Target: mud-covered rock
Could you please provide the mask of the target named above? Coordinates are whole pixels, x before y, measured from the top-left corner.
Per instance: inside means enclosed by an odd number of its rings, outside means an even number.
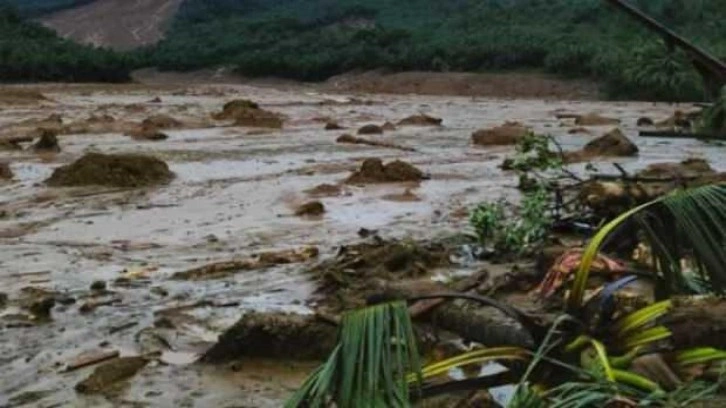
[[[655,125],[655,123],[651,118],[647,117],[641,117],[637,120],[636,125],[639,127],[650,127]]]
[[[331,184],[322,184],[305,191],[307,194],[313,197],[332,197],[341,195],[344,192],[340,186]]]
[[[57,138],[58,132],[54,130],[46,128],[40,128],[39,131],[39,139],[32,147],[35,152],[42,153],[47,153],[49,152],[56,153],[61,151]]]
[[[0,180],[9,180],[13,179],[14,175],[10,167],[9,163],[4,162],[0,162]]]
[[[271,128],[282,128],[283,124],[283,119],[279,114],[261,109],[257,103],[247,100],[235,100],[224,105],[222,112],[212,115],[215,120],[234,120],[234,126]]]
[[[385,131],[394,131],[398,128],[394,124],[388,121],[384,123],[381,128]]]
[[[100,393],[122,381],[132,378],[134,376],[148,364],[150,360],[144,357],[122,357],[110,361],[96,368],[90,376],[76,385],[75,390],[80,393],[89,394]]]
[[[347,183],[354,184],[379,183],[417,181],[425,179],[424,173],[419,169],[408,163],[398,160],[385,164],[379,159],[375,158],[365,159],[358,171],[354,172],[346,181]]]
[[[492,128],[478,130],[472,134],[472,142],[477,145],[485,146],[508,145],[516,144],[529,134],[531,130],[525,126],[517,122],[507,122],[503,125]]]
[[[183,127],[183,123],[180,121],[172,117],[167,115],[160,114],[150,116],[142,121],[141,125],[145,128],[166,129],[175,129]]]
[[[595,113],[587,113],[589,114],[579,115],[575,118],[575,124],[579,126],[598,126],[617,125],[621,122],[618,119],[606,117]]]
[[[337,122],[333,121],[329,121],[327,122],[326,123],[324,129],[329,131],[332,130],[341,130],[345,128],[342,126]]]
[[[281,313],[267,313],[249,312],[220,336],[218,342],[202,357],[202,361],[208,363],[222,363],[235,360],[244,357],[272,358],[289,360],[324,359],[335,347],[337,328],[313,316]]]
[[[88,153],[73,163],[56,169],[46,183],[51,186],[85,186],[94,185],[124,187],[141,187],[168,183],[173,179],[174,175],[169,169],[166,163],[154,157],[135,154],[112,154]]]
[[[240,99],[228,102],[224,105],[222,111],[213,115],[214,119],[219,120],[225,120],[234,119],[240,114],[245,112],[249,110],[253,110],[260,109],[259,105],[253,101]]]
[[[304,204],[298,207],[295,212],[295,216],[322,216],[325,212],[325,207],[323,203],[319,201],[313,201]]]
[[[639,148],[622,133],[619,128],[617,128],[586,144],[581,150],[566,152],[564,158],[566,162],[571,163],[586,161],[599,157],[628,157],[637,156],[639,152]]]
[[[424,114],[419,114],[417,115],[413,115],[403,119],[398,122],[398,126],[441,126],[443,119],[434,117]]]
[[[628,157],[637,155],[639,151],[638,147],[624,135],[621,130],[616,128],[599,138],[592,141],[585,145],[583,151],[589,154],[600,156]]]
[[[361,128],[359,128],[357,133],[360,135],[367,135],[381,134],[385,133],[381,126],[373,124],[363,125]]]

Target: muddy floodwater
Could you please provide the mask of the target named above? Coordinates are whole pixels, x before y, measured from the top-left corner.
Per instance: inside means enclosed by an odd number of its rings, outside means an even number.
[[[359,240],[359,229],[378,230],[380,236],[421,239],[463,230],[467,224],[466,210],[482,201],[516,194],[516,177],[497,168],[513,148],[472,146],[471,132],[515,120],[542,132],[557,136],[565,148],[577,148],[613,127],[589,127],[590,134],[568,134],[573,125],[557,118],[555,112],[597,113],[619,119],[623,132],[641,148],[639,158],[617,160],[627,169],[640,169],[651,163],[702,156],[720,171],[726,170],[721,147],[686,139],[638,138],[636,122],[643,115],[661,121],[680,107],[666,104],[493,99],[461,97],[323,93],[312,88],[294,87],[282,88],[223,85],[167,86],[162,87],[38,86],[48,100],[0,107],[0,135],[14,130],[18,123],[59,114],[65,124],[99,115],[138,122],[154,114],[164,114],[191,125],[165,130],[168,140],[142,141],[117,133],[60,134],[60,153],[37,153],[29,149],[0,151],[0,161],[8,162],[15,178],[0,184],[0,292],[8,296],[7,306],[0,305],[0,406],[42,406],[279,407],[312,367],[311,363],[243,361],[232,366],[212,367],[193,363],[198,355],[214,343],[218,335],[248,310],[277,310],[310,313],[306,302],[314,287],[304,272],[308,264],[300,263],[238,273],[218,279],[193,281],[171,279],[172,274],[214,262],[229,260],[264,251],[318,246],[322,260],[334,254],[338,246]],[[165,160],[176,176],[170,184],[152,188],[126,189],[105,187],[59,188],[43,184],[55,168],[72,162],[90,151],[106,153],[144,153]],[[417,184],[342,185],[340,194],[319,198],[327,211],[320,217],[297,217],[294,210],[312,199],[306,191],[322,184],[340,184],[367,158],[408,161],[431,177]],[[161,350],[162,355],[118,388],[96,395],[80,394],[73,388],[93,371],[93,367],[67,371],[66,366],[84,352],[115,349],[131,357]],[[248,98],[267,110],[284,115],[284,129],[258,129],[220,124],[210,119],[227,101]],[[413,149],[335,143],[337,138],[367,124],[393,123],[420,112],[443,119],[443,126],[401,126],[369,138]],[[21,300],[43,289],[69,298],[54,305],[49,322],[29,319]],[[323,130],[327,120],[337,121],[346,130]],[[599,163],[601,170],[617,173],[608,163]],[[81,310],[89,301],[102,303],[90,310]],[[106,283],[100,294],[97,280]]]

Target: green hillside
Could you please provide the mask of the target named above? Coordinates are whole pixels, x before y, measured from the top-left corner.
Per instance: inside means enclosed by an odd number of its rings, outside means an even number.
[[[565,76],[585,76],[601,81],[609,96],[652,99],[699,99],[702,95],[700,80],[682,55],[668,53],[655,37],[625,16],[598,0],[446,0],[186,0],[166,40],[150,53],[151,62],[165,69],[193,69],[222,64],[236,66],[241,73],[254,76],[277,76],[316,81],[349,70],[384,68],[395,70],[472,71],[497,70],[543,70]],[[637,5],[716,54],[726,56],[726,8],[721,0],[638,0]]]
[[[121,55],[113,52],[80,45],[60,38],[54,32],[39,25],[22,19],[14,8],[0,7],[0,81],[102,81],[115,82],[128,80],[134,57],[127,55]]]

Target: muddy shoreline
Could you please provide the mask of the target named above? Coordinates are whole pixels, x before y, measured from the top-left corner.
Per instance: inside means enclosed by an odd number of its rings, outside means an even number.
[[[636,121],[645,116],[658,120],[668,118],[678,106],[646,103],[475,98],[467,97],[329,93],[309,88],[282,88],[241,85],[121,85],[32,85],[48,99],[0,107],[0,139],[24,134],[17,124],[29,120],[41,121],[56,113],[65,125],[107,115],[118,121],[139,123],[153,115],[168,115],[189,126],[165,129],[167,140],[150,141],[131,138],[118,129],[59,134],[60,153],[40,153],[26,149],[1,151],[0,158],[14,173],[13,179],[0,183],[0,290],[9,300],[0,311],[0,406],[19,406],[24,400],[34,406],[116,406],[126,404],[145,406],[278,406],[310,371],[309,363],[244,361],[231,368],[190,364],[247,310],[310,313],[307,305],[315,286],[304,272],[311,264],[332,257],[341,245],[358,242],[360,229],[377,230],[382,237],[427,239],[463,231],[467,224],[466,210],[479,202],[503,195],[517,197],[516,177],[497,168],[512,148],[472,146],[471,132],[517,120],[538,132],[555,135],[565,147],[576,149],[611,129],[607,126],[587,127],[593,135],[569,134],[572,125],[557,118],[556,112],[595,112],[621,120],[621,130],[640,147],[640,156],[619,160],[628,171],[645,168],[648,164],[697,157],[707,159],[716,170],[726,170],[719,147],[688,139],[638,138]],[[149,154],[165,161],[176,177],[166,185],[136,189],[103,187],[52,188],[43,183],[56,168],[73,162],[87,152]],[[118,389],[94,395],[78,394],[73,387],[94,371],[92,367],[66,372],[64,367],[86,351],[118,350],[123,357],[161,351],[161,355]],[[216,279],[190,281],[173,279],[173,274],[216,262],[245,259],[269,251],[290,251],[312,246],[320,249],[316,259],[243,271]],[[380,158],[384,163],[402,159],[424,171],[428,178],[414,182],[355,185],[343,183],[366,158]],[[284,118],[283,129],[241,127],[209,118],[233,99],[249,99]],[[402,126],[371,137],[384,143],[412,147],[413,151],[370,145],[335,143],[341,134],[371,124],[396,123],[409,116],[423,113],[443,119],[443,126]],[[29,320],[23,301],[40,290],[55,300],[49,322]],[[296,209],[313,199],[321,200],[326,212],[316,217],[296,217]],[[314,197],[308,192],[323,184],[340,186],[333,195]],[[324,131],[326,120],[332,119],[349,130]],[[439,272],[445,276],[471,271],[443,268]],[[103,292],[91,288],[98,280],[107,284]]]

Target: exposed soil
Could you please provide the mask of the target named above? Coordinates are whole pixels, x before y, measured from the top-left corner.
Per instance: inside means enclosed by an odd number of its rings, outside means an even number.
[[[60,35],[82,43],[122,50],[128,50],[154,44],[163,38],[165,30],[170,24],[183,0],[96,0],[86,5],[65,10],[45,16],[41,20],[42,24],[56,31]]]
[[[520,98],[587,99],[596,99],[598,94],[597,88],[594,84],[583,81],[567,81],[546,75],[528,74],[501,74],[406,72],[400,73],[385,73],[378,71],[346,74],[334,77],[327,81],[328,87],[337,91],[348,92],[437,95],[483,96],[505,98]]]
[[[167,183],[175,176],[163,161],[149,156],[129,154],[122,154],[108,155],[97,153],[90,153],[85,155],[72,164],[56,169],[46,183],[51,186],[65,187],[94,185],[101,186],[126,187],[142,187]]]

